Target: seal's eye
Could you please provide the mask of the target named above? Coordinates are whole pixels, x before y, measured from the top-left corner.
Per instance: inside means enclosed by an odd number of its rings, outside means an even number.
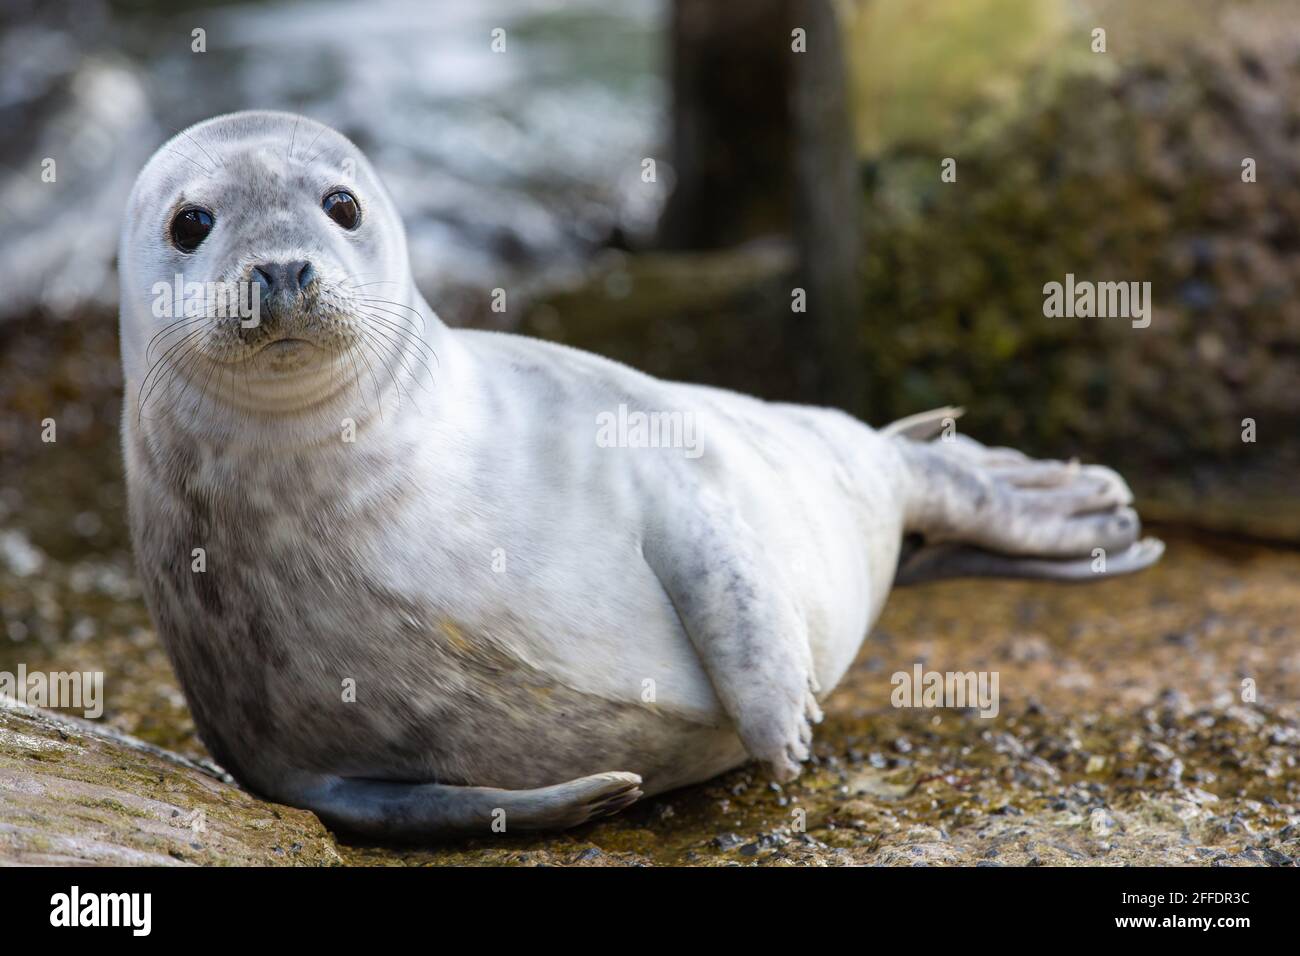
[[[322,202],[322,208],[333,220],[345,229],[352,230],[358,226],[360,217],[359,206],[354,196],[346,190],[338,190],[326,195]]]
[[[214,222],[213,216],[206,210],[196,207],[186,207],[178,212],[171,222],[171,237],[175,246],[185,252],[191,252],[199,246],[212,229]]]

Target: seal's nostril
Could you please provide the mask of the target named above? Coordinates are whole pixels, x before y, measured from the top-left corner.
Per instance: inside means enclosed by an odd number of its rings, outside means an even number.
[[[266,262],[257,264],[252,267],[252,279],[261,286],[264,295],[274,297],[281,296],[294,297],[317,277],[310,262],[303,260],[296,260],[288,262]]]

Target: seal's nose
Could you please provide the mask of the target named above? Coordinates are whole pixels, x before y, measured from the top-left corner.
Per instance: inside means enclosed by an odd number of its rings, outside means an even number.
[[[315,272],[310,262],[303,259],[285,262],[266,262],[257,264],[252,267],[254,281],[258,283],[262,296],[266,298],[293,298],[315,279]]]

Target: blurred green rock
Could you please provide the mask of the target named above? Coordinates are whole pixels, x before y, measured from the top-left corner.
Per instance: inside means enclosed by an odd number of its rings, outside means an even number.
[[[1129,474],[1150,514],[1263,537],[1300,540],[1300,511],[1294,481],[1300,457],[1300,38],[1267,17],[1217,16],[1233,4],[1210,4],[1202,12],[1214,29],[1174,31],[1138,47],[1125,42],[1136,30],[1111,31],[1112,54],[1050,59],[1027,69],[1015,99],[973,99],[959,137],[899,135],[863,165],[866,212],[865,297],[857,349],[868,385],[866,407],[852,410],[874,424],[949,402],[968,408],[961,427],[984,440],[1015,445],[1035,454],[1105,460]],[[770,258],[755,272],[759,253],[747,247],[705,257],[628,256],[596,267],[588,280],[548,298],[524,322],[524,330],[623,359],[654,374],[722,385],[773,398],[818,402],[826,392],[822,369],[791,364],[800,318],[789,310],[792,273]],[[1154,315],[1149,328],[1134,328],[1128,319],[1044,317],[1044,285],[1067,277],[1098,282],[1150,282]],[[957,159],[957,182],[941,182],[940,163],[947,155]],[[1243,159],[1255,160],[1258,182],[1243,182]],[[1087,48],[1088,30],[1077,24],[1068,42]],[[1247,418],[1255,422],[1256,441],[1242,441]]]

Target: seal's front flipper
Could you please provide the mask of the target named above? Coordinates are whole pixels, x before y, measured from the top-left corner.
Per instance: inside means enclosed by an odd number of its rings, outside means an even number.
[[[345,778],[318,778],[281,788],[275,796],[291,804],[312,810],[328,825],[375,838],[407,841],[463,835],[505,833],[514,831],[567,828],[620,811],[641,797],[641,778],[633,773],[609,772],[579,778],[561,784],[530,790],[514,790]]]
[[[668,517],[643,540],[643,554],[671,602],[702,663],[723,708],[750,755],[766,764],[773,776],[782,781],[793,779],[811,753],[812,724],[822,719],[806,625],[752,530],[720,495],[699,488],[687,498],[691,505]]]
[[[1117,554],[1075,559],[1043,559],[1003,555],[968,546],[955,544],[921,546],[900,560],[894,586],[902,586],[950,578],[975,577],[1028,578],[1073,582],[1083,582],[1132,573],[1153,565],[1164,552],[1164,543],[1154,538],[1144,538]]]
[[[900,562],[899,583],[970,574],[1085,580],[1141,569],[1158,559],[1163,549],[1159,542],[1139,543],[1141,524],[1132,505],[1132,494],[1121,477],[1108,467],[1058,461],[1036,461],[1013,449],[990,448],[955,432],[933,442],[918,442],[900,433],[896,438],[908,470],[906,530],[921,540],[923,547]]]

